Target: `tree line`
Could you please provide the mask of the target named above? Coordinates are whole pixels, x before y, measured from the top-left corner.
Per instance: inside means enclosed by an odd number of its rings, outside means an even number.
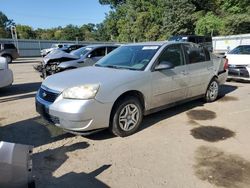
[[[85,24],[81,26],[69,25],[65,27],[59,27],[48,29],[34,29],[30,26],[17,24],[16,26],[18,35],[20,39],[74,40],[89,41],[105,41],[132,42],[161,40],[165,40],[174,35],[181,35],[192,34],[217,36],[218,35],[228,35],[250,33],[250,0],[98,0],[101,4],[110,6],[111,10],[106,16],[103,22],[99,24]],[[10,26],[15,25],[14,21],[7,18],[7,16],[0,12],[0,38],[10,37]]]

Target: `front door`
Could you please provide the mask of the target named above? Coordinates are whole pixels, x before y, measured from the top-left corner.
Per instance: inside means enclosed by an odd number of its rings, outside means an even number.
[[[152,108],[155,108],[169,104],[185,99],[187,96],[189,77],[187,68],[185,64],[184,58],[184,54],[180,44],[174,44],[166,47],[163,51],[159,57],[157,61],[158,65],[164,62],[170,62],[174,67],[170,69],[161,70],[152,72]]]

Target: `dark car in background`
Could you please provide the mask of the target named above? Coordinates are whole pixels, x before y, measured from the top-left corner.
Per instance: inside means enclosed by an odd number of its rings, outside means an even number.
[[[190,35],[181,35],[179,36],[173,36],[169,38],[169,41],[175,41],[186,42],[190,42],[194,43],[199,44],[204,47],[206,47],[211,53],[213,50],[212,37],[210,36],[206,36]]]
[[[41,73],[41,77],[44,78],[53,74],[67,70],[68,70],[80,67],[91,66],[94,64],[103,57],[118,47],[119,47],[119,45],[109,44],[100,44],[96,45],[89,45],[85,47],[80,48],[69,53],[62,51],[54,53],[52,52],[45,57],[44,56],[43,60],[40,65],[34,67],[35,69]]]
[[[76,50],[85,46],[87,45],[74,44],[72,45],[70,45],[66,48],[61,50],[68,53],[70,53],[72,51]]]
[[[0,43],[0,56],[5,57],[8,63],[9,63],[13,62],[11,61],[18,58],[19,56],[18,50],[17,49],[14,44],[10,43]]]

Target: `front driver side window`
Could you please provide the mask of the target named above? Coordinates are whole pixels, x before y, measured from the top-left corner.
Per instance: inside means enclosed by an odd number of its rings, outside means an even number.
[[[168,46],[163,52],[160,56],[158,60],[159,64],[160,64],[164,62],[170,62],[174,67],[183,65],[184,63],[181,46],[179,45],[170,45],[172,46]]]

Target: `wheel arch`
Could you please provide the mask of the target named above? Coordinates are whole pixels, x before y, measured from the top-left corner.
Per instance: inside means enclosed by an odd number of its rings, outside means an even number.
[[[137,90],[130,90],[128,91],[127,91],[121,94],[115,101],[111,109],[110,118],[109,118],[111,122],[111,119],[114,113],[114,110],[116,106],[119,102],[123,100],[127,97],[132,96],[137,98],[141,104],[142,106],[143,114],[145,110],[145,98],[142,92],[141,92]]]

